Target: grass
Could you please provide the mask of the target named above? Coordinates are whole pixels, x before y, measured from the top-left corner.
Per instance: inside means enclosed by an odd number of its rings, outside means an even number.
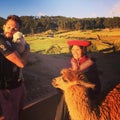
[[[90,49],[92,49],[89,51],[99,51],[105,49],[107,49],[111,47],[111,49],[114,45],[118,51],[120,48],[120,29],[104,29],[102,30],[94,30],[76,31],[56,32],[50,31],[35,35],[30,35],[26,37],[25,36],[26,41],[30,44],[31,48],[31,52],[41,52],[47,54],[48,51],[48,53],[52,53],[54,54],[59,52],[57,51],[61,51],[58,53],[68,53],[69,50],[68,49],[67,41],[71,39],[82,39],[91,41],[93,45]]]

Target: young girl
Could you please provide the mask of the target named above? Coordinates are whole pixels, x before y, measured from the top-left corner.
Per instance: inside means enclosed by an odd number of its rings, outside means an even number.
[[[68,44],[70,48],[71,54],[72,52],[72,57],[70,62],[71,64],[70,68],[73,70],[79,70],[83,72],[86,76],[88,81],[90,81],[92,83],[96,84],[96,86],[94,90],[94,91],[90,89],[88,92],[88,94],[93,100],[97,99],[98,94],[99,96],[101,86],[100,84],[100,80],[99,80],[97,68],[95,63],[96,62],[91,59],[93,58],[88,57],[87,54],[87,47],[91,45],[91,42],[83,40],[70,40],[69,39]],[[69,115],[66,104],[64,98],[63,94],[61,98],[61,99],[58,105],[56,115],[55,120],[69,120]]]

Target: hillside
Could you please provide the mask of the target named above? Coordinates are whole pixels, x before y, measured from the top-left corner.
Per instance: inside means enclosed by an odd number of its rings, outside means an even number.
[[[29,35],[26,37],[25,38],[27,41],[31,46],[31,51],[33,52],[37,52],[45,54],[56,54],[67,53],[69,52],[67,42],[68,40],[73,39],[88,40],[92,42],[92,46],[88,47],[89,51],[94,52],[99,52],[103,51],[108,52],[119,51],[120,49],[120,29],[104,29],[102,30],[95,30],[77,31],[48,31],[40,34],[30,35]]]

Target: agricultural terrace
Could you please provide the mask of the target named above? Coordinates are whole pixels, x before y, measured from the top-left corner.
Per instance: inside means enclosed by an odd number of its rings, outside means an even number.
[[[108,52],[112,52],[119,51],[120,49],[120,29],[106,29],[100,30],[102,29],[96,29],[98,30],[93,30],[75,31],[52,31],[50,30],[43,33],[31,35],[27,35],[25,38],[28,43],[30,44],[31,48],[31,52],[37,52],[45,54],[53,54],[68,53],[69,51],[67,43],[68,40],[73,39],[88,40],[92,42],[92,45],[87,49],[91,52],[104,52],[104,53]]]

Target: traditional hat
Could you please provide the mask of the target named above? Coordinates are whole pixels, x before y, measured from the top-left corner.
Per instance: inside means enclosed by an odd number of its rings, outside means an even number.
[[[69,40],[68,43],[69,46],[77,45],[80,46],[84,46],[86,47],[92,44],[91,43],[90,41],[80,40]]]

